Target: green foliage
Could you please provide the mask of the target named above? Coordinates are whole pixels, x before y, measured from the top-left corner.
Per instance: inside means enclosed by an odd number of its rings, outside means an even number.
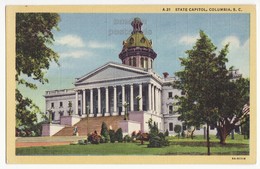
[[[73,113],[72,106],[72,102],[70,100],[68,103],[68,109],[69,107],[68,113],[70,117]]]
[[[49,46],[53,43],[54,39],[52,32],[51,32],[53,28],[58,29],[58,23],[60,19],[59,15],[55,13],[17,13],[16,17],[16,73],[15,78],[18,85],[23,85],[32,89],[36,89],[37,88],[36,84],[32,83],[33,80],[37,81],[43,84],[48,82],[48,79],[45,78],[46,70],[49,70],[50,62],[55,61],[57,64],[58,62],[59,55],[53,51]],[[36,114],[40,112],[39,108],[33,103],[31,99],[24,97],[18,89],[16,89],[16,127],[26,126],[29,127],[36,124],[37,122]]]
[[[131,142],[131,137],[129,135],[125,135],[124,138],[124,142],[129,142],[127,143]]]
[[[185,95],[175,97],[178,101],[178,111],[181,115],[178,119],[184,122],[185,125],[190,126],[197,126],[204,124],[217,126],[219,132],[221,136],[220,143],[224,142],[228,132],[234,129],[236,123],[244,117],[242,110],[243,106],[249,101],[249,80],[241,78],[235,81],[232,81],[233,76],[232,72],[233,68],[228,69],[226,68],[228,49],[229,44],[225,45],[218,53],[216,51],[217,47],[213,44],[208,36],[202,31],[200,31],[200,37],[192,49],[186,51],[187,57],[185,58],[180,58],[181,64],[185,69],[175,73],[178,79],[173,86],[174,87],[181,90]]]
[[[115,132],[114,130],[109,130],[110,141],[111,143],[115,143],[116,139]]]
[[[104,138],[104,142],[107,143],[110,141],[110,137],[108,131],[107,126],[105,122],[102,122],[101,131],[101,136],[105,137]]]
[[[123,142],[123,135],[122,128],[120,128],[116,131],[115,136],[117,141],[119,142]]]
[[[149,133],[149,142],[148,147],[157,147],[157,148],[159,147],[168,146],[169,144],[167,140],[166,138],[165,140],[165,135],[162,133],[160,132],[159,134],[159,130],[157,124],[150,118],[148,122],[149,130],[150,130]]]
[[[166,130],[164,136],[165,134],[165,137],[169,136],[169,132],[168,129]]]
[[[178,135],[178,139],[179,138],[181,130],[181,125],[175,125],[174,128],[175,133],[179,134]]]

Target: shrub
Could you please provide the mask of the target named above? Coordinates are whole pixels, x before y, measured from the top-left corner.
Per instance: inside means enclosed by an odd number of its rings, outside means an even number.
[[[107,126],[105,122],[102,122],[101,131],[101,136],[105,137],[104,138],[104,143],[108,143],[110,140],[109,134],[108,131]]]
[[[161,131],[159,134],[159,130],[157,124],[151,119],[149,119],[148,124],[150,130],[149,133],[149,142],[148,147],[158,147],[169,146],[169,143],[167,139],[165,139],[165,133],[164,135]]]
[[[125,135],[124,138],[124,142],[131,142],[131,137],[129,135]]]
[[[85,145],[85,143],[86,145],[85,140],[78,140],[78,144],[81,145]]]
[[[111,143],[115,143],[116,139],[115,135],[115,131],[113,130],[109,130],[110,141]]]
[[[123,133],[121,128],[120,128],[116,131],[115,136],[117,141],[119,142],[123,142]]]
[[[101,136],[97,134],[96,130],[95,132],[89,135],[88,137],[88,141],[92,143],[90,144],[99,144],[101,139]]]
[[[169,134],[168,128],[165,132],[165,134],[164,134],[166,137],[170,135]]]
[[[181,130],[181,125],[175,125],[174,129],[175,133],[179,134],[178,135],[178,139],[179,138]]]

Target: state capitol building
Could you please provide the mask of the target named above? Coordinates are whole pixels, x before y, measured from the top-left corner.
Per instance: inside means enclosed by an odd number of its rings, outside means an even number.
[[[91,125],[94,131],[100,129],[102,121],[106,122],[110,128],[116,129],[121,127],[124,134],[130,134],[134,131],[150,132],[147,123],[150,118],[157,123],[159,130],[164,132],[168,130],[170,135],[175,135],[174,130],[174,126],[178,124],[182,126],[183,130],[186,130],[181,121],[178,121],[178,113],[175,104],[174,96],[183,94],[179,90],[172,88],[175,78],[169,77],[168,73],[164,73],[162,77],[153,71],[153,63],[157,56],[156,52],[152,48],[152,41],[148,39],[143,33],[141,28],[143,24],[139,18],[135,18],[131,23],[133,30],[131,34],[123,43],[122,51],[119,54],[122,63],[109,62],[82,76],[75,79],[74,88],[69,89],[46,91],[45,95],[46,107],[46,112],[49,112],[52,123],[50,127],[43,126],[42,136],[53,135],[66,135],[65,130],[72,130],[76,125],[79,129],[79,135],[91,133]],[[83,128],[89,122],[89,131]],[[203,134],[203,129],[197,129],[197,133]],[[129,120],[124,120],[126,112],[129,116]],[[98,126],[97,129],[93,126]]]

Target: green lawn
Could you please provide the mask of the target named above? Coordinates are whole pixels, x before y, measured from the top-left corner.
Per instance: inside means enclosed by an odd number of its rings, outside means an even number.
[[[41,147],[20,148],[16,148],[16,154],[19,155],[207,155],[207,149],[205,140],[201,137],[197,137],[193,140],[189,139],[179,139],[170,137],[170,146],[161,148],[147,148],[147,141],[143,146],[139,142],[135,143],[110,143],[95,145],[90,144],[86,145],[65,145],[61,146]],[[244,140],[242,136],[237,135],[235,141],[228,138],[227,143],[225,146],[219,144],[217,139],[213,135],[211,141],[211,151],[212,155],[249,155],[249,140]]]

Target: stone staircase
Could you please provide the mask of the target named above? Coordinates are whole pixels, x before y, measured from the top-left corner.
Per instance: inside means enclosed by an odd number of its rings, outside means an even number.
[[[111,125],[112,129],[116,131],[119,127],[119,122],[123,120],[124,118],[124,116],[110,116],[106,117],[98,117],[84,118],[82,119],[77,123],[73,126],[68,126],[64,128],[54,135],[55,136],[72,136],[74,127],[77,126],[78,130],[79,136],[87,136],[88,133],[91,133],[95,131],[96,130],[100,134],[102,122],[104,122],[107,124],[108,130]]]

